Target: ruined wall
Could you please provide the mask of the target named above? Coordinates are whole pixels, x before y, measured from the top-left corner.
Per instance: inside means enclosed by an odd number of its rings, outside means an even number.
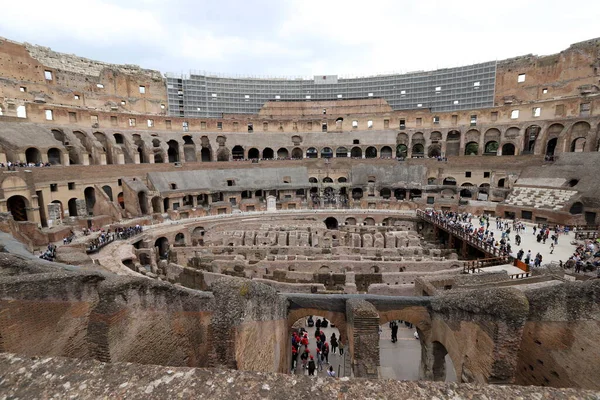
[[[180,366],[207,366],[210,343],[207,327],[211,320],[213,301],[209,293],[196,292],[148,279],[110,276],[87,272],[68,272],[54,264],[42,262],[2,253],[0,261],[0,351],[32,355],[50,355],[83,358],[93,358],[104,361],[119,361]]]
[[[211,355],[211,367],[222,367],[248,371],[277,372],[287,372],[290,364],[290,355],[288,351],[287,303],[284,298],[279,297],[274,289],[266,285],[238,278],[218,280],[211,285],[215,298],[215,310],[211,324],[211,336],[213,344],[213,351]]]
[[[348,325],[348,349],[352,358],[352,369],[355,377],[370,378],[374,378],[378,377],[378,370],[380,357],[379,350],[379,315],[375,307],[370,303],[365,300],[359,299],[350,299],[346,301],[346,316]]]
[[[434,346],[431,354],[434,373],[438,366],[435,361],[442,359],[446,350],[453,362],[457,377],[464,382],[513,383],[516,372],[518,354],[523,328],[528,311],[527,297],[515,289],[502,289],[476,290],[433,297],[431,302],[432,332],[431,341]]]
[[[600,349],[597,342],[598,333],[600,329],[600,280],[580,282],[569,282],[555,287],[530,290],[525,292],[530,305],[528,318],[524,328],[519,354],[516,379],[516,384],[562,387],[579,387],[600,390]]]

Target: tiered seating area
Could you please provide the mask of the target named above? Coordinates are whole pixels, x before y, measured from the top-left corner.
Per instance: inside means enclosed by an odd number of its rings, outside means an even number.
[[[515,187],[506,200],[506,204],[512,205],[555,210],[561,210],[565,205],[578,191],[571,190],[527,187]]]

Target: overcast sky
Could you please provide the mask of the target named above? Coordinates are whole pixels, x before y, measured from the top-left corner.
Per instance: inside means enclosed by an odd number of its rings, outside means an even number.
[[[600,0],[573,4],[562,1],[500,0],[493,3],[483,0],[404,1],[400,0],[211,0],[28,0],[4,5],[0,11],[0,35],[13,40],[47,46],[55,50],[111,63],[134,64],[164,72],[184,73],[194,70],[231,74],[268,76],[357,75],[437,69],[512,57],[531,53],[540,55],[556,53],[574,43],[599,36]]]

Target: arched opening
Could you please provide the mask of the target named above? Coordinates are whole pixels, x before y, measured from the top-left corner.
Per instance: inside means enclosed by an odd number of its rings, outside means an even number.
[[[277,151],[277,158],[280,159],[288,159],[289,157],[289,153],[287,149],[285,148],[279,148]]]
[[[456,186],[457,184],[457,182],[455,178],[451,177],[446,177],[443,181],[443,185],[447,185]]]
[[[28,148],[25,153],[26,161],[29,164],[34,164],[41,163],[41,156],[40,151],[36,148]]]
[[[169,198],[164,198],[163,201],[163,208],[164,212],[167,212],[169,209]]]
[[[407,157],[408,149],[406,145],[404,144],[398,144],[396,148],[396,157],[399,158],[405,158]]]
[[[164,237],[157,238],[154,244],[154,247],[157,248],[159,258],[163,259],[167,259],[168,258],[169,248],[169,244],[168,239]]]
[[[368,217],[363,220],[364,225],[369,226],[374,226],[375,224],[375,220],[373,218],[369,217]]]
[[[344,118],[341,117],[337,118],[335,122],[336,128],[337,129],[342,129],[343,119]]]
[[[360,188],[353,188],[352,191],[352,197],[354,200],[358,200],[362,198],[363,196],[363,190]]]
[[[387,199],[391,198],[391,190],[388,188],[382,188],[380,191],[380,195],[382,198],[387,200]]]
[[[477,155],[478,153],[478,143],[476,142],[469,142],[465,147],[465,155]]]
[[[362,158],[362,149],[359,147],[353,147],[351,150],[351,157],[354,158]]]
[[[586,138],[580,137],[575,139],[571,142],[570,152],[583,152],[585,147],[586,142]]]
[[[499,145],[497,141],[490,141],[485,144],[484,153],[484,155],[496,155],[499,147]]]
[[[431,158],[436,158],[441,156],[441,150],[439,146],[440,145],[430,145],[428,151],[428,157]]]
[[[27,210],[28,200],[24,197],[19,195],[15,195],[8,198],[7,203],[7,208],[13,217],[14,221],[21,222],[28,221]]]
[[[297,160],[299,160],[303,158],[303,153],[302,149],[296,147],[292,149],[292,159]]]
[[[154,162],[157,163],[164,163],[164,161],[163,157],[161,153],[158,153],[154,154]]]
[[[570,214],[574,215],[581,214],[583,213],[584,209],[583,204],[580,202],[577,202],[573,203],[569,210]]]
[[[327,229],[331,229],[334,230],[338,229],[338,221],[336,218],[332,217],[329,217],[324,220]]]
[[[48,161],[51,165],[61,165],[62,163],[62,153],[59,149],[55,148],[51,148],[47,151]]]
[[[156,138],[152,140],[153,149],[154,148],[160,148],[160,140]]]
[[[110,201],[113,201],[113,195],[112,188],[110,186],[106,185],[102,187],[102,189],[106,194],[109,197]]]
[[[436,341],[432,343],[433,349],[433,380],[435,381],[456,382],[457,380],[456,372],[452,361],[445,347],[440,343],[440,342]]]
[[[419,144],[415,144],[412,149],[412,157],[423,157],[424,155],[424,148],[423,144],[417,143]]]
[[[356,224],[356,219],[353,217],[348,217],[345,221],[345,225],[355,226]]]
[[[394,192],[394,197],[398,200],[405,200],[406,198],[406,190],[404,189],[395,189]]]
[[[333,152],[331,148],[329,147],[324,147],[321,151],[321,158],[332,158],[333,156]]]
[[[151,201],[153,212],[154,213],[161,213],[161,204],[160,197],[156,196],[154,197],[153,197]]]
[[[365,158],[369,158],[369,159],[373,158],[377,158],[377,150],[375,147],[371,146],[369,148],[368,146],[365,152]]]
[[[502,147],[502,155],[505,156],[511,156],[515,155],[516,150],[514,145],[511,143],[505,143]]]
[[[169,163],[172,163],[179,162],[179,144],[176,140],[171,140],[167,142],[168,146],[168,151],[167,151]]]
[[[572,179],[568,181],[567,186],[572,187],[576,186],[579,182],[579,180],[577,179]]]
[[[124,139],[123,135],[119,133],[114,133],[113,136],[115,140],[116,144],[124,144]]]
[[[117,196],[117,201],[118,203],[122,209],[125,209],[124,198],[123,192],[120,192]]]
[[[209,148],[202,148],[201,151],[201,161],[204,162],[211,162],[212,160],[211,152]]]
[[[470,190],[465,188],[460,191],[460,197],[463,198],[472,198],[472,194]],[[461,186],[472,186],[470,183],[468,184],[464,184]]]
[[[381,158],[392,158],[393,152],[392,153],[392,148],[388,146],[385,146],[381,148],[380,154]]]
[[[306,152],[306,158],[317,158],[318,156],[318,152],[316,148],[312,147],[310,148],[308,148]]]
[[[422,190],[418,189],[411,189],[410,192],[410,199],[421,198],[422,194]]]
[[[94,138],[102,145],[102,148],[105,153],[106,157],[106,163],[109,164],[113,164],[112,152],[110,151],[109,144],[108,140],[105,134],[101,132],[97,132],[93,133]]]
[[[243,160],[244,158],[244,150],[242,146],[238,145],[237,145],[233,147],[232,152],[232,156],[233,160]]]
[[[339,183],[347,183],[347,178],[345,177],[339,177],[337,181]]]
[[[77,199],[75,198],[71,198],[68,202],[68,208],[69,216],[72,217],[76,217],[78,216],[77,205]]]
[[[525,132],[524,141],[523,154],[532,154],[534,151],[535,143],[540,132],[541,128],[536,125],[532,125],[527,128]]]
[[[194,142],[191,136],[187,135],[183,136],[184,146],[183,144],[184,154],[184,160],[187,162],[196,162],[197,160],[196,151],[196,147]]]
[[[268,147],[263,150],[263,159],[273,159],[274,157],[274,150]]]
[[[309,183],[318,183],[318,179],[315,177],[309,177]]]
[[[174,242],[174,246],[179,247],[185,247],[186,243],[185,242],[185,238],[184,234],[180,232],[175,237]]]
[[[546,146],[546,150],[545,154],[548,156],[553,156],[555,153],[556,148],[558,140],[558,138],[553,138],[548,141]]]
[[[138,200],[141,212],[144,215],[148,214],[148,212],[147,195],[145,191],[142,191],[138,192]]]
[[[348,156],[348,151],[346,147],[338,147],[336,150],[336,158],[347,158]]]
[[[258,159],[260,158],[259,154],[259,150],[256,148],[252,148],[248,150],[248,159]]]
[[[86,209],[88,213],[88,215],[93,215],[93,211],[95,204],[96,201],[95,196],[95,189],[92,187],[87,187],[84,191],[84,195],[86,203]]]
[[[323,178],[323,183],[333,183],[333,179],[330,177],[327,177]]]
[[[229,161],[230,155],[228,148],[227,148],[224,146],[220,146],[217,151],[216,157],[217,155],[217,161],[220,162]],[[242,157],[243,155],[243,149],[242,151]]]

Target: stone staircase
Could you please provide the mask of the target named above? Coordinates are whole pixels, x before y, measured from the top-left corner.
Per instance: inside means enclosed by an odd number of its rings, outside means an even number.
[[[528,187],[514,187],[504,203],[511,205],[547,209],[556,211],[563,209],[565,205],[573,196],[577,194],[576,190],[555,189]]]

